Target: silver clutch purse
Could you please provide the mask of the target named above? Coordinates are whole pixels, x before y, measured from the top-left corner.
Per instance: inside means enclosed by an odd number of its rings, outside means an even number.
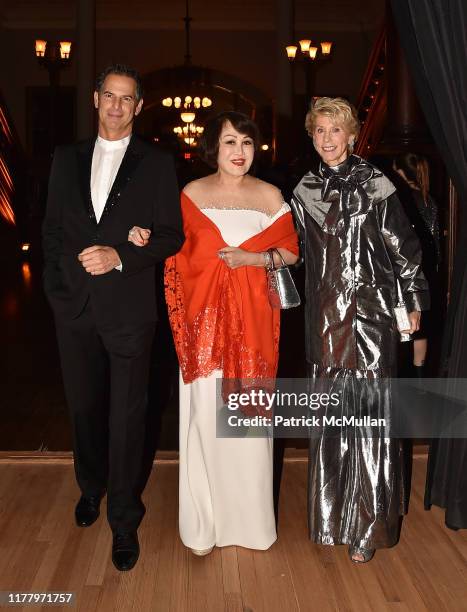
[[[272,308],[283,309],[289,309],[300,305],[300,298],[288,267],[280,253],[277,249],[269,249],[271,256],[270,258],[271,264],[267,271],[268,294],[269,302]],[[274,251],[278,254],[282,264],[276,268],[274,261]]]
[[[411,340],[411,335],[406,332],[411,328],[411,326],[408,311],[403,301],[402,291],[399,280],[396,278],[396,285],[398,301],[397,305],[393,309],[394,314],[396,321],[397,328],[400,334],[400,342],[406,342]]]
[[[400,341],[402,342],[411,341],[411,335],[404,330],[409,330],[411,326],[409,318],[407,309],[404,303],[400,302],[397,306],[393,308],[394,313],[398,330],[400,334]]]

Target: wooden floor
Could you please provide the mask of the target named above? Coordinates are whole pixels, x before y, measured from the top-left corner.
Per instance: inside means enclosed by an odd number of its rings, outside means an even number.
[[[289,460],[285,465],[281,493],[279,539],[268,552],[258,552],[232,547],[217,549],[207,558],[195,558],[179,541],[177,526],[177,463],[171,461],[156,465],[144,495],[147,513],[140,530],[141,557],[134,570],[125,574],[117,572],[110,561],[111,537],[104,515],[88,530],[75,527],[72,519],[77,493],[72,466],[68,463],[0,462],[0,591],[74,591],[77,599],[75,609],[86,612],[209,611],[280,612],[326,610],[367,611],[443,611],[467,610],[467,530],[454,532],[444,528],[442,510],[423,511],[422,499],[425,473],[425,458],[415,458],[414,463],[413,488],[409,515],[404,521],[400,543],[394,549],[379,551],[370,565],[357,566],[349,562],[344,547],[325,547],[308,542],[306,526],[306,462]]]

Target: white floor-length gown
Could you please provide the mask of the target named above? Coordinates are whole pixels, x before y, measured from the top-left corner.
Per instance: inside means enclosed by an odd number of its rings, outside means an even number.
[[[267,437],[216,438],[216,402],[216,379],[222,377],[222,372],[218,370],[207,377],[197,379],[191,383],[185,385],[180,375],[180,466],[179,489],[179,525],[181,539],[187,547],[195,549],[206,549],[214,545],[219,546],[234,545],[263,550],[269,548],[277,538],[273,502],[273,440]],[[214,222],[228,245],[236,246],[265,229],[290,208],[286,204],[272,217],[259,210],[224,208],[203,208],[202,212]]]

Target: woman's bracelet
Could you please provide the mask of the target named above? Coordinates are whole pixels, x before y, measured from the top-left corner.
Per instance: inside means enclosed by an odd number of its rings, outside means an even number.
[[[273,266],[273,262],[272,255],[270,251],[265,251],[261,254],[263,254],[264,260],[264,265],[266,269],[271,269]]]

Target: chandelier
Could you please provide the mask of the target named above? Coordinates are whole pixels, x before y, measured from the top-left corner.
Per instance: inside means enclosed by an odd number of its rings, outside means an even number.
[[[209,97],[191,96],[189,95],[184,98],[183,102],[180,96],[174,97],[176,98],[167,97],[162,100],[162,106],[169,107],[180,108],[188,109],[192,106],[197,109],[202,108],[200,107],[206,108],[212,106],[212,101]]]
[[[195,121],[196,115],[196,110],[209,108],[213,103],[210,97],[201,95],[201,92],[189,91],[185,89],[185,93],[179,92],[179,94],[172,97],[165,97],[161,102],[162,106],[169,108],[181,109],[180,119],[186,124],[191,124]],[[185,65],[187,68],[191,66],[190,40],[190,24],[192,20],[189,14],[189,0],[186,0],[186,14],[184,18],[185,26]],[[191,84],[190,89],[194,86]],[[187,143],[191,146],[192,143]]]
[[[197,147],[197,139],[204,131],[204,127],[195,125],[193,122],[185,122],[188,123],[184,126],[177,126],[173,128],[173,132],[187,144],[191,147]]]

